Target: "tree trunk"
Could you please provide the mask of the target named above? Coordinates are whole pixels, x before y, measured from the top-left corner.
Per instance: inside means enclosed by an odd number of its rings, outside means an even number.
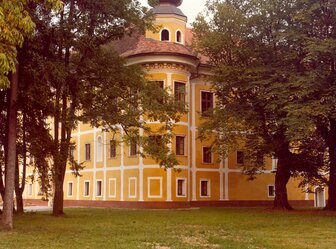
[[[18,154],[17,157],[16,163],[15,178],[15,187],[16,205],[16,213],[18,214],[22,214],[24,213],[23,204],[22,192],[20,190],[20,178],[19,165]]]
[[[26,132],[26,114],[25,110],[23,110],[22,129],[22,148],[23,146],[22,156],[23,157],[22,166],[21,187],[20,184],[20,176],[19,165],[17,162],[16,173],[15,187],[16,201],[17,213],[19,214],[23,214],[24,212],[23,195],[22,197],[25,187],[26,177],[27,157],[27,153]]]
[[[5,132],[4,151],[4,158],[5,164],[4,171],[1,167],[0,170],[0,192],[2,200],[4,200],[5,196],[5,184],[3,179],[5,175],[5,171],[7,159],[8,149],[8,132],[9,122],[8,118],[10,107],[10,89],[7,89],[6,93],[7,99],[7,112]]]
[[[62,178],[58,172],[57,171],[54,181],[54,191],[53,210],[53,215],[55,216],[59,216],[64,215],[63,207],[64,207],[63,203],[64,199],[63,186],[63,180],[60,178]]]
[[[285,159],[279,157],[278,162],[277,169],[275,177],[275,191],[274,208],[277,209],[288,210],[292,210],[292,208],[289,204],[288,202],[287,189],[287,184],[290,178],[290,172],[286,166],[286,160],[283,160]]]
[[[8,115],[9,126],[8,129],[8,153],[6,161],[6,168],[5,177],[6,175],[5,184],[5,191],[4,204],[2,218],[2,224],[3,228],[8,230],[13,228],[13,209],[15,182],[16,151],[17,121],[17,109],[18,83],[19,80],[18,75],[19,68],[17,64],[16,69],[16,73],[12,75],[11,83],[10,96],[10,109]]]

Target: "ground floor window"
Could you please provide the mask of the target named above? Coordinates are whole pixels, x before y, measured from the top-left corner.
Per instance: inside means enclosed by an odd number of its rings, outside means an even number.
[[[33,184],[31,183],[29,183],[28,188],[28,196],[32,196],[33,188]]]
[[[102,195],[102,180],[97,180],[96,183],[96,197],[101,197]]]
[[[201,180],[200,183],[200,193],[201,197],[209,197],[210,195],[210,181],[208,180]]]
[[[90,195],[90,182],[89,181],[85,181],[84,184],[84,196],[87,197]]]
[[[68,182],[68,189],[67,193],[68,197],[72,197],[73,195],[73,182]]]
[[[268,197],[275,197],[275,186],[273,185],[268,185]]]
[[[186,195],[186,180],[184,179],[177,179],[177,196],[180,197],[185,197]]]

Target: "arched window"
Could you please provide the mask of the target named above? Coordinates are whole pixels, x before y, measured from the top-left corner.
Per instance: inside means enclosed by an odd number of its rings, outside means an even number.
[[[167,29],[163,29],[161,32],[161,41],[169,41],[169,37],[170,35],[168,30]]]
[[[182,35],[181,31],[177,31],[176,34],[176,42],[181,43],[182,41]]]
[[[102,161],[103,157],[103,147],[102,138],[100,135],[97,140],[97,161]]]

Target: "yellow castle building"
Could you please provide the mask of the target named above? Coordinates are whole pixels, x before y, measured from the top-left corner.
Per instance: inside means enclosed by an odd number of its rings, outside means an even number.
[[[125,42],[125,47],[121,48],[122,56],[126,58],[128,65],[140,65],[144,67],[149,79],[161,82],[165,88],[172,89],[170,93],[188,106],[188,111],[175,126],[173,138],[170,145],[171,150],[175,152],[180,163],[177,167],[179,171],[171,169],[165,170],[149,158],[142,158],[137,151],[142,151],[141,145],[123,143],[124,132],[120,129],[119,135],[114,136],[100,128],[94,128],[87,124],[79,123],[77,129],[73,133],[73,141],[76,145],[72,155],[77,162],[84,162],[85,169],[81,171],[82,177],[75,177],[69,169],[66,173],[64,184],[65,205],[115,207],[150,207],[157,208],[205,206],[271,205],[274,198],[274,179],[276,167],[276,160],[269,158],[265,160],[266,170],[253,181],[248,181],[248,177],[243,174],[240,166],[244,164],[244,150],[231,151],[225,160],[218,160],[218,155],[210,151],[211,142],[197,140],[202,113],[215,106],[215,97],[208,79],[210,68],[207,64],[206,58],[197,56],[190,48],[191,31],[187,26],[187,18],[179,8],[183,0],[160,0],[152,9],[155,15],[155,24],[161,28],[159,32],[148,31],[129,42]],[[314,194],[304,193],[293,180],[288,184],[288,192],[289,200],[298,204],[305,204],[319,206],[325,206],[324,191],[318,191]],[[24,198],[31,202],[41,199],[38,182],[28,183],[25,189]],[[149,125],[159,125],[155,122],[149,122]]]

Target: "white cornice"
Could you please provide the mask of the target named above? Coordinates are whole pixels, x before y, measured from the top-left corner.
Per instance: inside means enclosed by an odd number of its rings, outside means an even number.
[[[186,56],[180,55],[182,56],[170,55],[143,55],[139,56],[128,58],[126,64],[127,66],[131,65],[142,64],[146,64],[151,63],[149,64],[158,63],[171,63],[180,64],[188,66],[191,66],[193,70],[195,70],[199,63],[197,58],[193,59],[191,56],[190,58]]]

